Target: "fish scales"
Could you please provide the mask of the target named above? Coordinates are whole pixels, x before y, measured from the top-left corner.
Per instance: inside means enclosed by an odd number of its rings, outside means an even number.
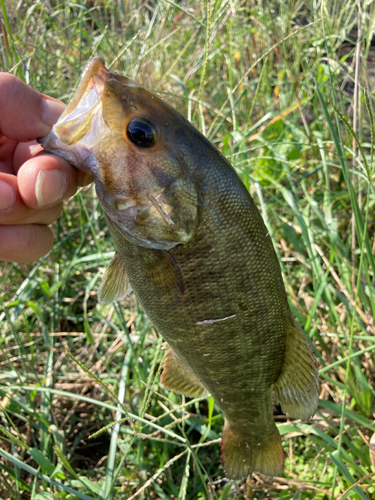
[[[316,365],[308,343],[292,317],[286,296],[279,263],[266,227],[252,198],[228,161],[174,109],[133,81],[107,71],[102,60],[96,57],[89,65],[72,101],[50,134],[40,141],[46,150],[64,157],[79,168],[92,174],[116,250],[116,254],[100,285],[98,296],[103,303],[122,298],[131,285],[141,305],[158,331],[168,343],[162,375],[163,386],[189,396],[211,393],[225,416],[222,444],[225,471],[229,478],[241,478],[254,471],[274,476],[281,471],[283,463],[281,439],[272,416],[272,389],[283,410],[296,418],[310,418],[315,412],[318,401],[318,381]]]

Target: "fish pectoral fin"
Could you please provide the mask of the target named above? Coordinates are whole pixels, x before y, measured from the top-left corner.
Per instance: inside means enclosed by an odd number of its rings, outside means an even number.
[[[99,304],[107,304],[116,301],[122,300],[131,290],[130,284],[127,275],[125,268],[117,251],[115,253],[108,267],[105,272],[97,292]]]
[[[175,299],[176,303],[180,301],[184,292],[184,286],[182,276],[174,259],[169,253],[163,250],[145,249],[138,247],[137,249],[140,259],[141,272],[148,282],[151,290],[152,290],[159,296],[164,296]]]
[[[165,356],[161,378],[161,382],[164,387],[168,389],[185,395],[191,397],[202,397],[209,393],[207,390],[194,374],[187,368],[186,368],[177,354],[169,347]]]
[[[317,366],[310,345],[302,332],[295,323],[291,323],[287,331],[284,362],[280,376],[274,384],[274,388],[276,399],[280,404],[283,412],[287,413],[294,418],[307,419],[313,416],[317,410],[319,397],[319,386]]]

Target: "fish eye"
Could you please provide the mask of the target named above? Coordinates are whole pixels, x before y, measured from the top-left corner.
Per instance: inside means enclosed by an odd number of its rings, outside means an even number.
[[[128,124],[127,129],[127,135],[130,140],[137,146],[141,148],[150,148],[155,144],[158,137],[158,130],[155,124],[145,118],[135,118]]]

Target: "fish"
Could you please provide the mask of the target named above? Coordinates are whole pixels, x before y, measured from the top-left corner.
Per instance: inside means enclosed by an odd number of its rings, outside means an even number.
[[[273,417],[273,393],[283,412],[293,418],[305,420],[313,416],[318,407],[319,387],[317,365],[309,342],[293,317],[288,302],[279,262],[268,231],[254,201],[233,167],[218,150],[187,120],[167,102],[131,79],[108,70],[102,58],[96,57],[87,65],[76,92],[50,133],[39,140],[47,152],[61,156],[77,168],[92,175],[110,234],[116,251],[98,289],[98,301],[104,304],[123,299],[132,288],[144,311],[167,344],[161,380],[165,388],[190,397],[199,397],[211,394],[224,415],[221,449],[225,475],[231,479],[241,479],[256,471],[272,477],[281,473],[284,461],[282,441]]]

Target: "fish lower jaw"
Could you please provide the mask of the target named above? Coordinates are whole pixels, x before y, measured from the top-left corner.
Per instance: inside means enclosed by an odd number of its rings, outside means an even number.
[[[61,157],[79,169],[94,176],[97,169],[97,163],[95,157],[90,148],[80,143],[73,146],[66,145],[55,133],[53,129],[48,135],[38,140],[39,143],[43,146],[44,150],[50,153]]]

